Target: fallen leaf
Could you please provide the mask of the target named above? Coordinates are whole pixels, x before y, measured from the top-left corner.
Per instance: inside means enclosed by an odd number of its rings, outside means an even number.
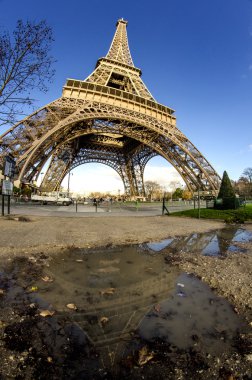
[[[45,276],[41,278],[44,282],[53,282],[53,279],[52,278],[48,276]]]
[[[77,259],[76,262],[80,262],[79,263],[84,261],[81,259]]]
[[[43,317],[52,316],[54,315],[55,311],[46,310],[42,310],[39,315]]]
[[[108,354],[112,363],[114,362],[115,357],[115,353],[113,350],[112,352],[108,352],[110,353]]]
[[[6,323],[0,320],[0,328],[4,328],[6,325]]]
[[[109,319],[110,318],[108,318],[104,316],[105,317],[101,317],[99,321],[102,326],[104,326],[107,322],[108,324]]]
[[[158,313],[160,312],[161,308],[162,307],[158,304],[154,306],[154,310]]]
[[[252,354],[249,354],[245,355],[246,360],[248,361],[252,361]]]
[[[77,310],[77,306],[75,305],[76,304],[70,303],[66,305],[66,307],[72,310]]]
[[[37,261],[35,257],[34,256],[30,256],[29,259],[31,261],[35,261],[36,262]],[[24,252],[27,253],[29,252]]]
[[[144,346],[140,349],[139,354],[138,365],[142,366],[143,365],[145,364],[153,358],[155,356],[150,352],[148,352],[148,350],[147,346]]]
[[[50,364],[53,360],[52,357],[48,356],[50,357],[47,357],[47,360]]]
[[[102,291],[100,291],[100,294],[103,295],[113,295],[115,292],[115,288],[108,288]]]
[[[5,291],[2,289],[0,289],[0,295],[3,295]]]
[[[29,288],[30,293],[31,292],[34,292],[38,291],[38,287],[37,286],[33,286]]]

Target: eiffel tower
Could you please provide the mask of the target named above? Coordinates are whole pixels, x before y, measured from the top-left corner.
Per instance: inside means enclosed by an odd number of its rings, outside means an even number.
[[[67,79],[61,97],[41,108],[12,127],[0,137],[0,166],[7,154],[15,157],[17,168],[17,185],[24,183],[34,183],[38,178],[46,162],[50,161],[49,165],[40,187],[42,191],[58,191],[63,179],[71,170],[80,165],[93,162],[107,165],[114,169],[122,179],[126,194],[133,196],[145,194],[143,175],[146,164],[152,157],[159,155],[165,158],[178,172],[186,184],[188,189],[193,192],[197,190],[216,192],[219,188],[220,178],[211,165],[191,142],[177,127],[173,109],[158,103],[153,97],[141,79],[141,70],[135,67],[129,49],[126,27],[128,22],[120,18],[116,25],[116,30],[109,50],[106,56],[98,60],[95,69],[85,80]]]

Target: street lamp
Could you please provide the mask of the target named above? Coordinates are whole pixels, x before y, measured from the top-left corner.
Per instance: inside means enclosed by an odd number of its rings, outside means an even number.
[[[44,172],[41,172],[40,175],[41,175],[40,186],[40,191],[42,191],[42,184],[43,178],[42,178],[44,174]]]
[[[67,195],[69,198],[70,184],[70,176],[74,174],[69,171],[68,180],[68,184]]]
[[[198,195],[198,219],[200,219],[200,187],[201,181],[200,183],[201,179],[201,175],[200,172],[197,176],[198,180],[198,185],[197,183],[198,189],[197,187]]]

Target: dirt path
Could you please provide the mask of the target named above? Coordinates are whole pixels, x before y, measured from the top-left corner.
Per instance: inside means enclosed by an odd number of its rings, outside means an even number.
[[[4,254],[7,252],[13,252],[17,253],[21,250],[31,248],[35,249],[42,246],[57,247],[74,246],[83,248],[88,246],[93,247],[108,245],[118,245],[132,243],[140,243],[150,241],[155,241],[172,236],[186,235],[195,232],[203,232],[224,227],[222,222],[191,219],[158,216],[154,217],[112,217],[101,216],[97,218],[92,217],[88,218],[41,217],[26,217],[27,222],[21,220],[25,219],[17,216],[13,221],[7,218],[0,218],[0,228],[1,232],[0,241],[0,254]]]

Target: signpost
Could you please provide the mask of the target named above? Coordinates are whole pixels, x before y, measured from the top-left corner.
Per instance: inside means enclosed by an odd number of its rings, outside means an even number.
[[[6,176],[10,178],[13,178],[15,173],[15,161],[12,157],[8,156],[5,157],[4,170],[4,176]]]
[[[3,170],[4,178],[2,181],[2,216],[4,216],[4,208],[5,196],[7,196],[7,202],[8,200],[7,207],[7,211],[9,215],[10,213],[10,196],[12,195],[13,191],[13,184],[10,179],[13,179],[15,172],[15,160],[11,157],[6,155],[5,159],[4,166]]]
[[[7,180],[3,180],[2,183],[2,194],[5,195],[12,195],[13,191],[13,183],[11,181]]]

